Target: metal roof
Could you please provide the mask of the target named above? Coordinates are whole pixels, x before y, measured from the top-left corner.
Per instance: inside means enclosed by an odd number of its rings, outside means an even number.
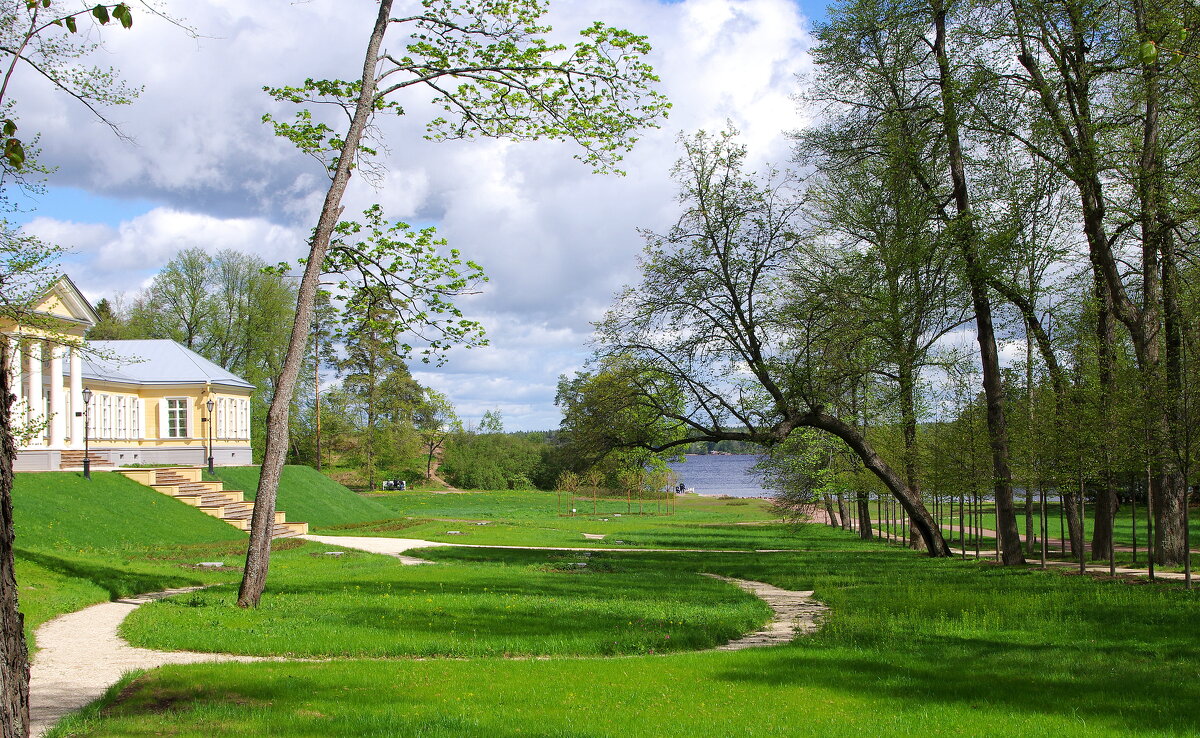
[[[164,339],[160,340],[120,340],[88,341],[87,346],[95,352],[83,351],[83,378],[92,380],[149,385],[162,384],[203,384],[207,383],[253,389],[254,385],[174,341]]]

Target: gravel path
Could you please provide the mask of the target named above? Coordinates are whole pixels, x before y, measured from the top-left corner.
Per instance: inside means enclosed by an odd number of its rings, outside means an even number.
[[[31,735],[36,738],[50,729],[59,719],[97,699],[126,672],[165,665],[210,662],[284,661],[292,659],[209,653],[155,651],[130,646],[117,634],[120,623],[139,606],[156,599],[198,590],[194,587],[170,590],[98,604],[58,617],[42,625],[36,633],[39,649],[34,658],[31,675]],[[775,612],[775,618],[762,629],[712,650],[729,651],[783,644],[820,626],[818,618],[828,608],[812,599],[813,593],[784,590],[764,583],[707,574],[736,585],[766,601]],[[466,546],[412,539],[305,535],[307,540],[394,556],[407,565],[434,563],[404,554],[407,550],[435,546]],[[489,548],[518,548],[505,546],[485,546]],[[578,551],[582,549],[549,549]]]
[[[762,629],[716,648],[719,651],[732,651],[786,644],[797,636],[814,632],[820,627],[820,618],[829,608],[813,598],[814,592],[786,590],[761,582],[731,578],[713,574],[704,575],[732,583],[765,601],[775,612],[774,618]]]
[[[262,661],[270,658],[185,652],[164,652],[131,647],[116,633],[120,623],[139,606],[155,599],[193,591],[200,588],[182,588],[98,604],[54,619],[42,625],[35,633],[39,649],[33,658],[30,689],[31,735],[36,738],[48,730],[63,716],[81,708],[99,697],[125,673],[131,670],[153,668],[161,665],[221,661]]]

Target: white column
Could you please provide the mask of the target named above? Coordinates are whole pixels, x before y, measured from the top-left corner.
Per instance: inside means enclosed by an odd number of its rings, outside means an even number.
[[[40,426],[44,421],[45,414],[43,389],[42,354],[42,341],[34,340],[29,343],[27,350],[27,372],[29,379],[29,390],[28,399],[29,416],[28,425],[33,426]],[[42,445],[43,434],[39,430],[31,440],[31,445],[38,446]]]
[[[64,448],[67,423],[67,410],[65,402],[63,364],[66,348],[55,344],[49,344],[50,362],[50,376],[49,439],[51,447],[57,449]]]
[[[70,425],[70,440],[73,447],[82,448],[84,441],[84,418],[82,414],[84,407],[82,392],[83,387],[82,378],[82,361],[78,347],[73,346],[69,348],[70,364],[70,395],[71,399],[70,408],[71,412]]]
[[[22,353],[20,343],[20,336],[8,336],[9,342],[9,363],[12,374],[11,383],[11,389],[15,397],[13,412],[18,413],[22,411],[21,405],[24,398],[24,377],[22,363]],[[23,418],[14,418],[14,424]]]

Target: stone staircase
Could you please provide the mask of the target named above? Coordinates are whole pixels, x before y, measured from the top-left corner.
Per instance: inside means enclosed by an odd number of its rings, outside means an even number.
[[[150,468],[118,469],[117,472],[137,482],[195,507],[244,531],[250,531],[253,503],[245,501],[243,492],[223,489],[223,484],[218,481],[203,481],[201,467],[164,467]],[[301,536],[308,534],[308,524],[304,522],[288,522],[284,511],[276,511],[272,538],[284,538]]]
[[[79,468],[83,466],[85,456],[85,452],[81,450],[64,450],[60,452],[60,469]],[[113,466],[112,462],[89,451],[86,455],[90,462],[90,466],[94,468],[98,467],[109,468]]]

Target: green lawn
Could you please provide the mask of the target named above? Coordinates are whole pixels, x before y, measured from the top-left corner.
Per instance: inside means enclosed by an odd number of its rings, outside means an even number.
[[[735,653],[673,654],[614,659],[371,661],[171,667],[141,677],[103,714],[58,735],[269,735],[462,736],[987,735],[1001,730],[1021,735],[1193,735],[1200,724],[1200,640],[1194,635],[1200,602],[1176,586],[1131,584],[952,560],[936,560],[837,534],[808,538],[809,551],[768,554],[603,553],[592,558],[626,568],[678,573],[709,571],[768,582],[791,589],[812,589],[833,608],[822,631],[786,646]],[[433,549],[421,554],[456,567],[526,567],[546,562],[549,553],[487,549]],[[458,601],[455,613],[464,613],[481,599]],[[439,635],[449,643],[465,635],[445,628]]]
[[[276,505],[277,509],[287,512],[288,521],[307,521],[313,529],[343,524],[382,519],[391,516],[389,510],[372,499],[366,498],[355,493],[321,473],[307,466],[288,465],[283,468]],[[243,490],[248,501],[255,498],[259,478],[260,466],[242,467],[219,467],[216,474],[225,484],[226,488]]]
[[[567,552],[437,547],[419,553],[438,565],[406,568],[393,559],[357,553],[328,557],[329,547],[286,540],[273,557],[270,582],[260,611],[241,611],[230,603],[239,572],[196,570],[198,560],[240,564],[244,535],[187,507],[170,508],[151,491],[111,479],[95,487],[63,474],[18,476],[17,521],[22,607],[36,619],[121,593],[210,581],[223,586],[142,608],[128,623],[129,635],[140,642],[249,652],[372,657],[311,663],[210,664],[156,669],[111,692],[106,702],[62,723],[53,735],[489,736],[962,735],[1179,735],[1200,733],[1200,601],[1177,584],[1113,581],[959,560],[938,560],[822,526],[736,526],[770,518],[763,508],[705,500],[673,517],[621,519],[622,535],[649,541],[686,537],[704,548],[720,548],[736,537],[786,540],[791,550],[779,553]],[[599,521],[556,517],[537,492],[376,497],[403,535],[420,526],[484,519],[496,521],[470,535],[519,535],[543,542]],[[785,646],[738,652],[688,652],[753,628],[767,616],[761,604],[727,584],[697,576],[701,571],[757,580],[790,589],[811,590],[832,609],[821,631]],[[115,502],[137,514],[132,519],[107,511]],[[58,511],[73,496],[85,504]]]
[[[263,604],[257,611],[235,608],[236,589],[233,585],[166,599],[141,608],[125,622],[124,633],[135,646],[262,655],[385,657],[409,656],[612,655],[692,650],[724,643],[767,622],[772,612],[763,602],[732,585],[695,574],[690,569],[644,562],[636,558],[588,557],[541,552],[456,562],[454,566],[399,566],[394,558],[353,552],[337,557],[322,554],[327,549],[310,544],[312,555],[274,564]]]
[[[672,515],[650,513],[658,508],[650,501],[643,504],[644,515],[637,514],[637,504],[629,505],[625,500],[600,499],[594,507],[591,500],[577,499],[575,516],[560,514],[558,493],[533,491],[442,493],[399,493],[371,497],[389,510],[392,519],[334,526],[320,532],[337,535],[403,537],[437,541],[497,545],[614,548],[700,548],[745,550],[791,548],[797,546],[793,526],[769,522],[773,520],[767,501],[756,499],[718,499],[691,495],[678,498]],[[599,540],[585,538],[584,533],[606,536]]]

